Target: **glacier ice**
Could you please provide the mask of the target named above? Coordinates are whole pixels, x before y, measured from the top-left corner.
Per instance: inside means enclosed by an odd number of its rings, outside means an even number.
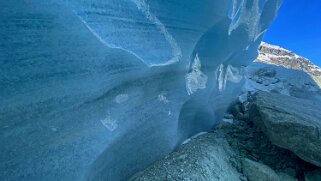
[[[191,73],[186,74],[186,83],[187,93],[190,95],[197,91],[199,89],[205,89],[206,87],[207,82],[208,78],[205,74],[201,72],[201,62],[199,59],[198,55],[196,54],[193,64]]]
[[[265,32],[276,15],[282,0],[192,0],[188,1],[174,0],[47,0],[11,0],[0,2],[0,130],[0,180],[123,180],[174,149],[178,145],[191,136],[207,130],[216,125],[222,113],[232,98],[241,91],[242,69],[256,58],[258,47]]]

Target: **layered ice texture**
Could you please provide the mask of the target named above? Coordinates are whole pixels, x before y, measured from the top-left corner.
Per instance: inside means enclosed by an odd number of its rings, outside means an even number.
[[[217,124],[225,108],[240,90],[243,74],[243,68],[257,57],[257,49],[265,32],[277,13],[282,0],[90,0],[11,0],[0,2],[0,146],[0,180],[124,180],[174,149],[186,139],[200,132],[208,130]]]

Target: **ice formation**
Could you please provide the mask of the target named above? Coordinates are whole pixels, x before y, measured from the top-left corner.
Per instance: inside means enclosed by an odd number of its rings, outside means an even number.
[[[194,93],[199,89],[205,89],[208,78],[205,74],[201,72],[201,62],[198,57],[197,53],[193,63],[192,70],[191,72],[186,75],[186,83],[187,93],[190,95]]]
[[[257,49],[265,32],[277,13],[281,0],[192,0],[188,1],[176,0],[92,0],[85,1],[75,0],[11,0],[0,2],[0,70],[1,74],[0,81],[0,180],[124,180],[172,150],[178,145],[191,136],[209,129],[216,124],[226,106],[234,96],[239,93],[243,67],[253,61],[257,55]]]

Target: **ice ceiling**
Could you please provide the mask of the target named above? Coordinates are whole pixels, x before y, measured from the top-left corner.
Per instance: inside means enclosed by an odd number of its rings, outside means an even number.
[[[218,122],[224,109],[238,93],[243,72],[242,68],[254,60],[257,55],[257,49],[265,32],[276,15],[282,0],[85,0],[12,0],[0,2],[0,140],[0,180],[126,180],[134,173],[173,150],[176,146],[189,137],[199,132],[208,130]]]

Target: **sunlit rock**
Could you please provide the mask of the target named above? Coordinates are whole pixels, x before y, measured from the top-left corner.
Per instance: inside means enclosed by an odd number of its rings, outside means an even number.
[[[321,157],[320,153],[321,145],[320,135],[321,129],[321,117],[319,113],[321,106],[320,102],[317,100],[312,100],[302,99],[284,95],[264,92],[257,92],[254,96],[254,100],[251,106],[250,115],[251,119],[263,130],[273,144],[291,151],[304,160],[320,167],[321,165]]]

